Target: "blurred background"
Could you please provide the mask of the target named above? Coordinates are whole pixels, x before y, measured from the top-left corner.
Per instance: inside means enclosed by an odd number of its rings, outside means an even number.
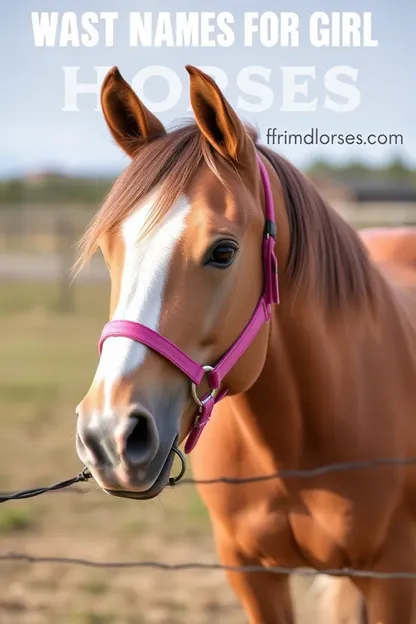
[[[128,81],[143,67],[166,64],[179,74],[185,88],[177,105],[159,116],[165,124],[189,115],[185,63],[220,66],[229,76],[228,98],[235,105],[238,95],[234,74],[246,65],[268,66],[277,77],[280,65],[315,65],[319,76],[334,64],[358,67],[362,102],[354,113],[339,115],[319,107],[315,113],[280,113],[278,104],[261,113],[244,116],[258,127],[264,143],[267,128],[277,126],[292,132],[307,132],[312,125],[322,132],[403,133],[403,145],[349,146],[275,146],[310,176],[322,193],[355,227],[416,225],[416,136],[414,128],[415,90],[413,77],[415,8],[406,2],[368,2],[365,9],[372,12],[379,48],[313,49],[305,43],[296,49],[241,48],[196,50],[129,49],[121,32],[112,49],[101,45],[91,48],[34,48],[30,12],[56,10],[56,2],[24,0],[3,6],[0,24],[0,50],[4,95],[0,100],[0,427],[0,490],[10,490],[51,483],[76,474],[80,468],[74,444],[75,419],[73,410],[86,391],[97,365],[97,339],[108,313],[109,285],[105,267],[98,256],[71,286],[70,269],[75,259],[77,241],[126,161],[111,141],[93,95],[80,95],[78,112],[64,112],[63,66],[79,66],[83,81],[94,81],[94,67],[118,65]],[[107,497],[91,484],[47,496],[0,506],[0,553],[15,551],[45,556],[70,556],[106,560],[151,559],[173,563],[188,561],[216,562],[208,516],[192,487],[178,488],[147,504]],[[2,624],[120,624],[143,623],[174,624],[243,623],[244,617],[221,572],[163,572],[152,570],[98,570],[46,563],[30,565],[24,562],[0,565],[0,620]],[[244,11],[269,9],[262,0],[255,3],[212,0],[210,10],[232,10],[237,17]],[[295,589],[300,599],[299,622],[315,624],[313,606],[300,583]],[[295,11],[306,21],[312,9],[306,0],[278,8]],[[172,2],[141,2],[140,11],[172,10]],[[114,2],[91,0],[87,9],[94,11],[114,10]],[[148,86],[147,97],[157,103],[162,87],[156,83]],[[336,10],[362,10],[360,2],[337,2]],[[128,0],[120,13],[120,23],[137,4]],[[317,9],[334,11],[334,2],[322,1]],[[73,2],[61,0],[59,11],[71,10]],[[185,0],[175,0],[174,10],[187,10]],[[281,84],[276,77],[273,87],[278,95]],[[317,96],[322,97],[322,84],[316,84]]]

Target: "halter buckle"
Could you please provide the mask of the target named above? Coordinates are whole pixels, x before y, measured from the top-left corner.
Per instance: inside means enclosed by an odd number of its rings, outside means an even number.
[[[193,381],[191,385],[191,390],[192,396],[196,404],[202,409],[205,404],[211,399],[214,399],[220,389],[213,389],[204,399],[200,399],[197,394],[197,386]],[[205,372],[211,372],[215,369],[208,365],[202,366],[202,367]]]

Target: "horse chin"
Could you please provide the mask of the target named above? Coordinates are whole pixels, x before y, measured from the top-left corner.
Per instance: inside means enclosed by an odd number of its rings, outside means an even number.
[[[169,483],[169,476],[172,466],[174,458],[174,453],[170,451],[163,466],[162,467],[160,472],[152,486],[148,489],[143,491],[137,491],[117,489],[109,489],[103,488],[104,492],[112,496],[140,500],[148,500],[157,497]]]
[[[156,484],[146,491],[142,492],[138,492],[121,490],[110,490],[104,489],[103,491],[108,494],[112,496],[123,498],[139,500],[149,500],[158,496],[164,488],[164,484],[160,487],[156,487]]]

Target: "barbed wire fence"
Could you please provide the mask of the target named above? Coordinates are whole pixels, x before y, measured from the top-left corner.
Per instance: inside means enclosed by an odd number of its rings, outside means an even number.
[[[304,577],[314,577],[320,575],[339,577],[370,578],[384,580],[416,580],[416,572],[392,570],[384,571],[357,569],[348,567],[337,569],[318,569],[294,567],[253,565],[247,566],[230,566],[217,563],[190,562],[176,563],[169,563],[157,561],[96,561],[84,558],[34,555],[17,552],[0,553],[0,562],[24,562],[30,564],[61,564],[93,568],[122,569],[138,568],[145,569],[151,568],[163,571],[210,571],[221,570],[226,572],[247,573],[269,573],[281,575],[294,575]],[[271,474],[248,477],[224,477],[209,479],[184,478],[172,487],[191,485],[208,486],[223,484],[235,486],[269,481],[277,479],[310,478],[338,472],[397,466],[416,466],[416,457],[412,458],[381,458],[360,461],[329,464],[309,469],[284,469]],[[0,493],[0,503],[30,498],[41,494],[61,491],[65,488],[72,487],[68,492],[85,493],[81,488],[72,488],[75,484],[90,480],[92,476],[88,469],[84,468],[77,476],[49,486],[16,492]]]

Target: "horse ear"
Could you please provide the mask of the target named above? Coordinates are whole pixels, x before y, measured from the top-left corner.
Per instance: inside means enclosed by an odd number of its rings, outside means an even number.
[[[196,121],[202,133],[217,152],[227,159],[231,159],[236,164],[242,163],[250,147],[254,153],[254,146],[242,123],[233,109],[226,99],[213,79],[200,70],[188,64],[186,68],[190,76],[190,100]]]
[[[103,82],[101,90],[101,105],[105,120],[114,139],[129,156],[133,158],[139,148],[142,144],[166,133],[164,126],[144,105],[121,75],[117,67],[113,67],[106,76]]]

